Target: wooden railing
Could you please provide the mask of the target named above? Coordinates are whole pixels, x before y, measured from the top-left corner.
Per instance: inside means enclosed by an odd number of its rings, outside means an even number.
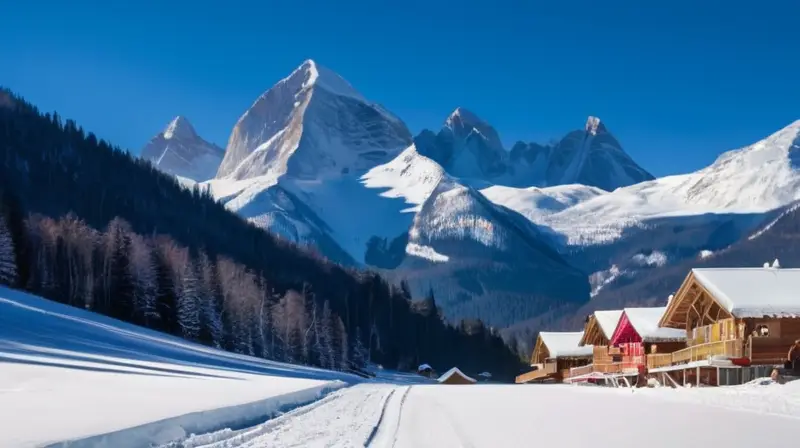
[[[622,372],[622,363],[607,363],[605,364],[591,364],[579,367],[571,368],[569,373],[569,377],[572,378],[594,373],[614,374]]]
[[[542,368],[520,375],[516,377],[516,383],[525,383],[546,377],[547,376],[556,373],[556,363],[545,363]]]
[[[569,377],[571,378],[580,376],[588,374],[594,372],[594,364],[590,364],[584,366],[571,368],[569,372]]]
[[[712,356],[725,356],[735,358],[743,356],[743,345],[742,340],[736,339],[734,340],[711,342],[695,345],[672,353],[672,364],[690,363],[696,361],[704,360]]]
[[[647,368],[650,369],[669,366],[673,363],[673,353],[662,353],[660,354],[651,354],[647,355]]]
[[[610,363],[608,364],[596,364],[592,367],[594,367],[594,372],[605,373],[621,373],[622,369],[622,363]]]

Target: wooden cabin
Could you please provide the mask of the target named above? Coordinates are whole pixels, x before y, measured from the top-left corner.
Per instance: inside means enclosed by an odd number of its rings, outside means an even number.
[[[605,375],[613,375],[621,373],[621,354],[618,348],[609,347],[609,341],[618,323],[623,311],[619,310],[596,311],[587,318],[583,335],[578,345],[582,347],[589,345],[593,347],[591,363],[585,366],[572,368],[569,377],[569,381],[593,381]]]
[[[476,380],[466,375],[462,372],[457,367],[453,367],[436,380],[441,384],[454,385],[462,385],[473,384],[477,382]]]
[[[773,367],[783,363],[794,340],[800,338],[800,269],[784,269],[777,267],[758,268],[713,268],[693,269],[687,276],[678,291],[670,301],[659,323],[661,327],[684,331],[687,339],[686,346],[667,357],[652,360],[650,372],[664,372],[663,379],[676,384],[685,383],[715,385],[740,384],[761,376],[767,376]]]
[[[610,346],[619,347],[621,354],[621,371],[623,375],[637,375],[644,374],[647,369],[647,357],[671,353],[685,347],[686,336],[685,332],[677,329],[660,327],[659,323],[666,310],[666,307],[651,307],[647,308],[624,308],[616,328],[609,342]]]
[[[584,332],[580,332],[539,332],[531,358],[531,365],[535,369],[516,378],[516,383],[544,382],[549,381],[562,382],[564,378],[568,377],[570,368],[584,366],[590,363],[592,359],[592,345],[579,346]]]

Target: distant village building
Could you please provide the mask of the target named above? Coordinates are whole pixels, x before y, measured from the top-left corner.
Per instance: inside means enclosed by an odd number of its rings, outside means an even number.
[[[417,373],[421,375],[426,377],[431,378],[435,376],[435,372],[430,365],[426,364],[422,364],[418,366],[418,368]]]
[[[549,381],[560,382],[569,376],[570,368],[584,366],[592,362],[593,346],[579,346],[584,333],[580,332],[540,332],[537,338],[536,344],[531,357],[531,367],[535,368],[530,372],[520,375],[516,379],[516,383],[544,382]]]
[[[462,372],[456,367],[453,367],[436,380],[441,384],[460,385],[473,384],[477,382],[476,380],[466,375]]]
[[[487,382],[487,381],[491,380],[492,375],[488,372],[482,372],[477,376],[479,377],[481,381]]]

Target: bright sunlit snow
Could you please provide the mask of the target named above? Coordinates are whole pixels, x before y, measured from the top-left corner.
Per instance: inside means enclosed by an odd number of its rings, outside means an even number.
[[[0,287],[0,423],[0,447],[35,446],[66,440],[80,439],[138,426],[145,426],[109,437],[104,446],[119,448],[145,446],[152,441],[167,441],[186,436],[190,432],[203,432],[264,418],[286,407],[313,401],[325,392],[358,380],[353,376],[315,369],[278,363],[220,351],[23,293]]]

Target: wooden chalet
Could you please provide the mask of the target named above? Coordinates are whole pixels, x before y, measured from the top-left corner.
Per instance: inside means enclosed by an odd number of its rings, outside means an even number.
[[[686,334],[686,346],[672,353],[648,357],[648,366],[651,374],[660,375],[663,383],[720,385],[741,384],[757,377],[767,376],[773,367],[784,362],[789,348],[796,339],[800,338],[800,269],[784,269],[776,267],[758,268],[714,268],[692,269],[668,305],[658,324],[663,328],[680,330]]]
[[[590,364],[584,366],[571,368],[568,382],[580,382],[584,381],[593,382],[607,375],[615,375],[621,373],[621,353],[618,347],[609,347],[609,341],[621,317],[623,310],[605,310],[596,311],[587,318],[582,338],[579,343],[580,347],[592,346],[592,360]]]
[[[457,367],[453,367],[436,380],[441,384],[456,385],[462,385],[473,384],[477,382],[476,380],[468,376],[462,372]]]
[[[544,382],[549,381],[560,382],[569,375],[570,368],[583,366],[589,364],[592,359],[592,345],[579,346],[584,332],[539,332],[531,358],[531,366],[535,369],[516,378],[516,383]]]
[[[616,328],[609,341],[609,345],[619,348],[621,357],[621,374],[626,375],[636,375],[645,374],[647,367],[647,357],[668,354],[685,347],[686,335],[684,331],[677,329],[660,327],[659,323],[666,310],[666,307],[651,307],[647,308],[624,308]]]

